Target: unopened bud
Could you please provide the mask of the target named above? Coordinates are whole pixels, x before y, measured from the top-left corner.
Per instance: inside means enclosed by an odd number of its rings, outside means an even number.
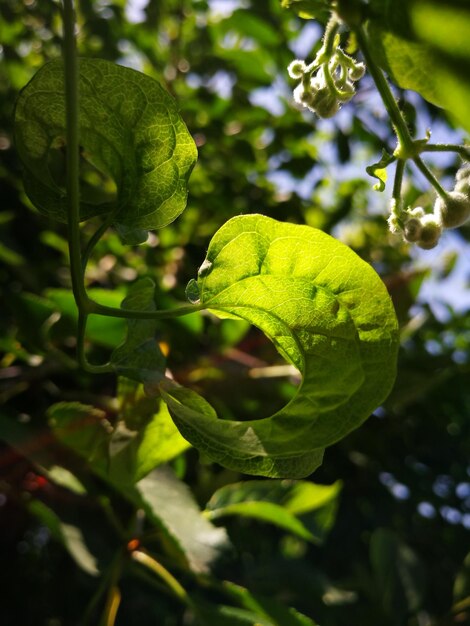
[[[413,217],[408,220],[405,224],[404,229],[404,237],[406,241],[411,242],[416,242],[420,240],[422,231],[422,225],[420,219]]]
[[[353,81],[357,81],[361,79],[364,75],[366,69],[364,63],[355,63],[354,67],[349,68],[348,72],[349,78]]]
[[[294,79],[300,79],[306,71],[307,67],[303,60],[295,59],[297,60],[292,61],[288,67],[288,72],[290,77]]]
[[[444,227],[449,229],[456,228],[464,224],[470,218],[470,197],[466,194],[456,191],[448,192],[448,196],[445,200],[439,196],[436,200],[434,208],[434,212],[436,216],[441,222]],[[462,180],[458,182],[463,182],[463,178]]]
[[[421,249],[429,250],[433,248],[438,244],[442,231],[442,225],[433,214],[426,214],[421,220],[421,231],[419,241],[418,239],[417,244]]]

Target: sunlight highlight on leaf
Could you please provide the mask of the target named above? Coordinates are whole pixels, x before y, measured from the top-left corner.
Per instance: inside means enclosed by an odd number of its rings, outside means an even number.
[[[247,421],[220,420],[211,405],[195,392],[165,380],[161,385],[162,396],[183,436],[213,460],[230,468],[253,474],[298,478],[308,475],[321,464],[324,448],[336,442],[362,423],[389,393],[395,377],[398,338],[395,312],[384,285],[374,270],[347,247],[320,231],[304,226],[282,223],[261,215],[234,217],[218,231],[212,240],[203,266],[209,268],[198,280],[201,303],[219,317],[242,318],[257,326],[268,336],[282,356],[302,373],[302,384],[289,404],[271,417]]]

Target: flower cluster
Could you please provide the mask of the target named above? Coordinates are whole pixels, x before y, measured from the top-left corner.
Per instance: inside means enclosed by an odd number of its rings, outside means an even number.
[[[336,114],[342,104],[347,102],[355,95],[355,88],[354,83],[360,79],[365,73],[365,66],[344,53],[340,47],[336,46],[333,54],[328,55],[322,49],[312,64],[308,65],[302,60],[294,60],[288,67],[289,76],[294,79],[300,79],[300,82],[294,90],[294,97],[295,101],[315,113],[322,118],[329,118]]]
[[[453,190],[446,193],[445,197],[440,196],[436,199],[432,213],[426,213],[422,207],[418,207],[404,211],[400,214],[396,202],[392,201],[392,211],[389,219],[390,231],[395,232],[400,231],[399,223],[403,223],[403,236],[406,241],[414,243],[426,250],[434,248],[438,243],[443,230],[457,228],[470,219],[470,164],[466,164],[459,169],[456,175],[456,182]]]

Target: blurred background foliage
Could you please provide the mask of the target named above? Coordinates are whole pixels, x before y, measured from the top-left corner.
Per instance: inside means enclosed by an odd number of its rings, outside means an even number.
[[[362,79],[357,97],[333,120],[320,121],[294,107],[286,67],[293,58],[310,56],[320,43],[321,26],[282,9],[278,0],[133,0],[81,0],[78,9],[80,55],[107,59],[138,69],[160,81],[175,97],[199,150],[199,160],[191,178],[188,208],[173,225],[150,235],[145,246],[123,246],[117,233],[109,231],[96,247],[87,278],[91,289],[112,305],[119,305],[130,283],[147,275],[157,281],[157,303],[162,308],[184,299],[184,288],[202,262],[210,237],[230,216],[259,212],[277,219],[316,226],[340,238],[377,269],[390,290],[403,331],[398,376],[393,393],[363,427],[327,451],[324,464],[310,481],[300,482],[297,496],[287,481],[254,481],[210,464],[180,443],[163,460],[171,459],[172,478],[151,474],[131,498],[115,483],[96,474],[47,421],[50,404],[76,401],[99,408],[109,424],[144,420],[160,410],[138,390],[110,377],[85,375],[74,364],[75,313],[67,264],[66,228],[39,215],[26,198],[11,133],[16,94],[46,61],[60,57],[61,19],[55,2],[3,0],[0,6],[0,287],[1,291],[0,468],[1,624],[49,626],[99,623],[107,592],[97,593],[124,538],[119,525],[148,538],[146,545],[190,589],[199,617],[176,602],[163,585],[130,563],[123,569],[117,625],[242,624],[312,624],[294,612],[282,612],[289,605],[323,626],[441,626],[470,623],[470,499],[469,226],[446,234],[437,250],[419,253],[386,230],[387,195],[375,192],[364,168],[395,142],[384,110],[369,78]],[[261,333],[242,323],[216,321],[205,315],[161,323],[158,338],[175,379],[205,395],[223,417],[265,417],[287,402],[299,382]],[[146,494],[168,481],[178,481],[181,497],[171,515],[180,521],[197,502],[223,556],[204,555],[202,569],[191,565],[191,531],[168,527],[161,502],[150,502]],[[434,141],[461,141],[463,136],[441,110],[421,100],[414,92],[395,91],[410,124],[421,136],[432,125]],[[95,318],[87,329],[91,360],[101,362],[125,335],[124,321]],[[410,170],[405,190],[408,203],[431,202],[426,182]],[[458,162],[453,156],[433,155],[432,162],[439,179],[449,187]],[[97,226],[91,221],[82,226],[86,238]]]

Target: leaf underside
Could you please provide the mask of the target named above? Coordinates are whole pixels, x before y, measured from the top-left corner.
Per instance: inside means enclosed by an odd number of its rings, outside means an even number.
[[[80,166],[80,219],[84,220],[98,215],[111,216],[113,223],[139,229],[161,228],[174,220],[185,208],[187,196],[187,181],[197,158],[197,151],[193,140],[179,114],[173,98],[153,79],[137,71],[98,59],[79,59],[79,135],[81,157]],[[24,168],[25,189],[30,199],[42,213],[60,221],[67,222],[67,204],[65,176],[66,133],[63,64],[59,59],[43,66],[22,91],[17,102],[15,117],[15,140]]]
[[[250,421],[220,420],[209,403],[193,391],[164,380],[160,387],[163,397],[177,426],[185,438],[216,462],[239,471],[267,476],[300,478],[309,474],[321,464],[325,447],[334,443],[360,425],[387,396],[395,379],[398,336],[396,316],[385,286],[372,268],[347,247],[321,231],[305,226],[281,223],[260,214],[232,218],[214,235],[199,274],[198,285],[201,303],[218,316],[242,318],[260,328],[271,340],[281,355],[301,372],[303,381],[295,396],[286,406],[271,417]]]

